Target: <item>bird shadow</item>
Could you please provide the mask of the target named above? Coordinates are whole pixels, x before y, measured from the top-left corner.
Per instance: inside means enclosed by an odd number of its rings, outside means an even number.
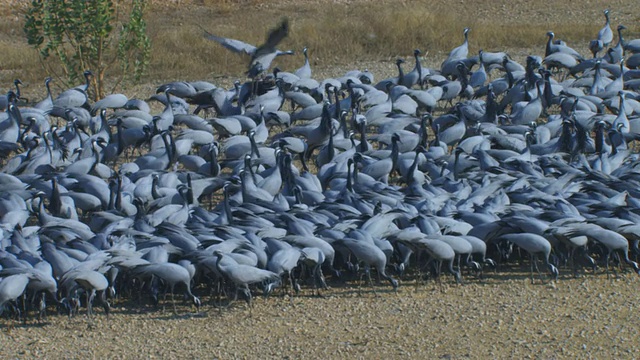
[[[195,318],[205,318],[209,316],[207,311],[201,311],[193,314],[192,312],[179,314],[170,313],[160,314],[156,316],[151,317],[152,320],[162,320],[169,321],[178,320],[182,319],[183,320]]]
[[[28,322],[26,323],[22,322],[18,322],[14,320],[10,320],[10,321],[0,325],[0,331],[9,332],[13,329],[31,329],[42,328],[52,324],[47,321],[33,322]]]

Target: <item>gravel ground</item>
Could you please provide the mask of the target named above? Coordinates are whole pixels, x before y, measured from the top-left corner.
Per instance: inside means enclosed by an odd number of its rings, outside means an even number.
[[[455,285],[447,277],[442,290],[433,280],[418,284],[411,280],[403,281],[397,295],[384,285],[377,286],[375,295],[369,287],[357,288],[355,283],[336,284],[324,294],[324,298],[313,297],[308,289],[296,297],[274,296],[267,299],[256,298],[251,313],[242,301],[222,310],[206,304],[197,315],[187,306],[179,306],[177,316],[171,312],[116,302],[113,313],[108,319],[100,312],[90,321],[83,313],[70,319],[65,316],[51,316],[41,325],[33,320],[26,325],[16,324],[2,327],[0,338],[3,358],[198,358],[432,358],[633,358],[640,350],[637,340],[640,327],[631,320],[638,307],[636,295],[639,279],[630,272],[609,280],[603,273],[576,278],[563,278],[551,284],[531,284],[526,271],[502,271],[489,274],[483,282],[470,278],[464,286]]]

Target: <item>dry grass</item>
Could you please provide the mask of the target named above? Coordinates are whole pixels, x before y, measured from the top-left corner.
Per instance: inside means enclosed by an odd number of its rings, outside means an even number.
[[[422,0],[400,2],[384,0],[292,0],[286,1],[264,0],[173,0],[169,1],[153,1],[147,16],[148,28],[153,45],[150,71],[142,82],[152,84],[179,79],[189,80],[202,79],[225,82],[242,76],[247,60],[203,38],[201,27],[213,33],[258,44],[264,40],[264,35],[283,15],[291,19],[291,35],[280,46],[300,51],[305,46],[309,47],[314,67],[327,67],[365,61],[386,61],[398,57],[409,56],[415,47],[428,52],[426,59],[428,65],[437,66],[449,50],[462,42],[462,28],[471,26],[470,49],[473,54],[481,48],[490,51],[506,50],[516,56],[535,51],[539,55],[543,50],[546,32],[551,29],[561,38],[580,49],[586,49],[586,43],[593,38],[603,23],[602,8],[612,7],[612,23],[625,23],[630,29],[629,35],[638,34],[638,16],[633,9],[635,2],[627,0],[620,1],[614,6],[605,1],[592,1],[588,7],[579,7],[569,2],[548,3],[540,1],[479,0],[472,3]],[[26,3],[6,0],[1,2],[6,10],[0,17],[0,53],[4,54],[0,68],[0,83],[8,84],[16,77],[39,87],[46,74],[39,63],[37,53],[27,45],[23,35],[21,12]],[[297,68],[301,63],[300,55],[277,60],[282,69]],[[127,91],[140,92],[139,88],[126,83]]]

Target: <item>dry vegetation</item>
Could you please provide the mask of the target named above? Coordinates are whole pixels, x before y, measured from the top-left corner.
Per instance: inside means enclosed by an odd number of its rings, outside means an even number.
[[[83,315],[71,319],[53,315],[45,323],[3,328],[0,337],[3,358],[278,358],[403,358],[632,358],[640,349],[636,341],[640,328],[634,319],[638,309],[635,299],[640,279],[628,273],[612,281],[602,274],[577,279],[563,278],[553,285],[531,285],[523,271],[491,273],[486,282],[471,280],[464,286],[447,285],[443,294],[431,283],[414,286],[412,279],[403,281],[397,296],[380,286],[378,298],[367,290],[359,297],[356,289],[336,283],[323,300],[306,293],[292,301],[278,296],[256,300],[252,318],[241,303],[220,312],[206,305],[202,314],[177,317],[138,305],[116,303],[113,316],[107,321],[100,313],[92,323]],[[471,26],[470,47],[474,52],[481,48],[492,51],[506,50],[515,57],[544,52],[545,31],[552,30],[560,37],[582,50],[602,25],[602,9],[611,8],[613,24],[624,23],[630,30],[630,37],[639,37],[637,2],[628,0],[586,2],[526,0],[391,1],[343,0],[168,0],[154,1],[147,17],[153,45],[150,72],[140,84],[128,84],[122,91],[129,96],[148,96],[159,83],[175,80],[207,80],[220,85],[242,77],[246,63],[222,48],[202,38],[201,26],[213,33],[259,43],[278,18],[286,16],[292,20],[292,32],[282,46],[299,50],[308,45],[317,77],[342,74],[345,70],[368,67],[381,77],[393,71],[392,58],[410,55],[414,47],[428,51],[426,63],[437,67],[448,50],[462,42],[462,27]],[[6,89],[16,76],[28,83],[27,95],[42,94],[41,82],[44,77],[36,52],[28,48],[22,36],[20,10],[25,2],[4,0],[0,24],[0,81]],[[285,70],[301,65],[300,55],[278,61]],[[182,306],[181,314],[190,310]]]
[[[334,76],[340,74],[337,69],[352,69],[373,62],[385,62],[385,69],[393,69],[392,59],[410,55],[415,47],[427,52],[425,59],[428,66],[438,66],[448,50],[462,41],[462,27],[471,27],[470,48],[473,53],[482,48],[491,52],[506,50],[517,58],[530,53],[540,54],[544,50],[545,33],[550,30],[577,48],[586,49],[586,45],[602,25],[602,8],[611,7],[613,24],[624,23],[629,29],[630,35],[638,34],[640,15],[634,11],[635,1],[589,1],[588,6],[560,1],[556,2],[513,0],[448,1],[334,0],[245,0],[241,1],[219,0],[152,1],[147,17],[148,27],[153,46],[150,71],[140,84],[127,84],[123,91],[130,96],[146,96],[155,85],[164,81],[205,79],[217,83],[226,83],[241,77],[246,64],[240,57],[203,38],[201,27],[213,33],[254,43],[262,43],[265,31],[274,26],[280,17],[288,16],[292,23],[292,32],[282,47],[299,50],[308,45],[315,69]],[[0,52],[2,56],[0,67],[0,83],[8,84],[17,77],[39,89],[45,76],[36,52],[28,47],[22,33],[21,13],[26,2],[6,1],[5,12],[0,23]],[[282,69],[296,68],[301,62],[300,55],[277,60]]]

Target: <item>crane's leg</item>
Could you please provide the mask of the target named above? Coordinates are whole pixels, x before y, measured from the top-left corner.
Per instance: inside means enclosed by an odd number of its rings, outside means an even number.
[[[15,310],[16,319],[19,323],[20,322],[22,315],[22,311],[21,313],[20,307],[17,300],[11,303],[11,304],[14,310]]]
[[[163,308],[162,312],[164,313],[166,310],[166,304],[168,291],[168,287],[166,283],[164,287],[163,300]]]
[[[441,292],[444,293],[444,290],[441,278],[441,273],[442,261],[438,260],[435,267],[435,272],[436,280],[439,286]]]
[[[174,313],[174,315],[177,315],[177,309],[174,296],[174,286],[172,286],[170,287],[171,295],[171,299],[173,307]]]
[[[569,261],[571,262],[571,266],[574,278],[576,278],[578,275],[577,265],[575,259],[575,253],[576,249],[577,248],[573,247],[570,249],[569,256]]]
[[[616,262],[615,266],[612,267],[615,278],[618,278],[618,274],[617,269],[620,265],[621,267],[621,262],[620,260],[617,252],[614,252],[613,255],[614,255],[614,259]]]
[[[38,317],[38,321],[42,321],[42,320],[46,315],[46,293],[42,292],[41,294],[41,298],[38,305],[39,310]]]
[[[316,285],[317,289],[317,296],[322,297],[323,297],[321,293],[320,292],[320,287],[324,290],[328,289],[328,287],[324,276],[322,270],[322,264],[316,264],[313,271]]]
[[[22,298],[22,307],[24,315],[22,319],[23,323],[23,324],[27,324],[28,306],[27,296],[26,292],[21,296]]]
[[[246,302],[247,302],[247,306],[249,309],[249,316],[252,317],[252,296],[249,288],[247,284],[243,284],[245,285],[241,288],[241,290],[245,296]]]
[[[530,255],[531,259],[530,268],[530,274],[531,282],[533,285],[534,281],[534,262],[535,260],[533,255]]]
[[[89,317],[93,316],[92,303],[94,299],[95,295],[95,290],[91,290],[90,292],[87,292],[87,313]]]
[[[534,266],[539,275],[540,278],[542,283],[544,283],[544,279],[542,274],[540,270],[539,269],[537,261],[537,256],[533,255],[534,262]],[[548,260],[547,261],[548,263]]]
[[[368,265],[366,265],[364,270],[369,284],[370,285],[373,292],[376,297],[378,296],[375,290],[375,289],[371,276],[371,267]]]

